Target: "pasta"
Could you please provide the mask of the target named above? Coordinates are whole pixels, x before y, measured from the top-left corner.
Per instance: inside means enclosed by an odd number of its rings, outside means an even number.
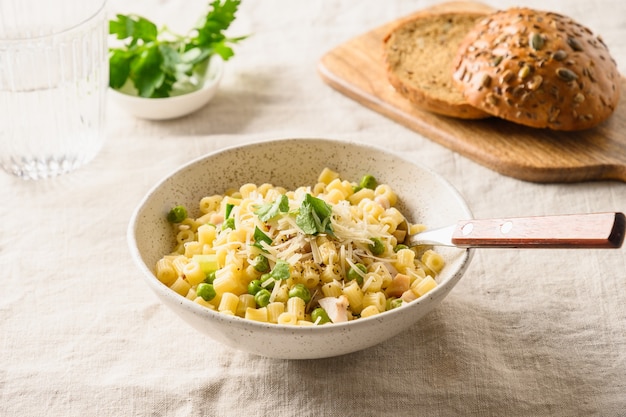
[[[445,266],[445,260],[440,254],[429,248],[408,248],[402,244],[406,234],[424,230],[425,225],[408,223],[396,204],[399,198],[389,185],[377,183],[373,176],[365,175],[359,183],[343,180],[338,173],[326,167],[312,186],[302,186],[290,191],[267,183],[261,184],[248,183],[219,195],[204,196],[198,203],[198,217],[189,216],[184,208],[185,216],[173,223],[176,245],[155,264],[155,276],[174,291],[198,304],[221,313],[261,322],[294,325],[319,325],[343,322],[372,316],[393,308],[398,308],[426,294],[437,286],[437,276]],[[321,309],[329,319],[313,321],[310,316],[318,317]]]

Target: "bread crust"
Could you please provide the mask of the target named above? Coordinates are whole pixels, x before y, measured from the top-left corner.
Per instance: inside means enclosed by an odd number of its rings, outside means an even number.
[[[474,12],[443,12],[422,14],[400,22],[383,38],[384,58],[388,80],[395,89],[415,106],[423,110],[447,116],[466,119],[477,119],[489,117],[487,113],[469,104],[455,86],[452,79],[453,63],[458,46],[467,33],[486,13]]]
[[[454,81],[469,103],[495,116],[517,123],[533,127],[567,131],[588,129],[606,120],[616,108],[620,97],[620,77],[615,60],[611,56],[605,43],[587,28],[568,17],[555,13],[522,8],[513,8],[493,13],[481,20],[467,35],[459,47],[454,63]]]

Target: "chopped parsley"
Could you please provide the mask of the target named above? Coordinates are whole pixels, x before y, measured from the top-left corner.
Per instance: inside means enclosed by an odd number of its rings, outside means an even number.
[[[273,240],[257,227],[255,227],[255,230],[253,235],[255,242],[253,245],[264,251],[266,251],[263,247],[262,242],[264,242],[270,245],[273,243]]]
[[[305,234],[314,235],[322,233],[333,235],[333,231],[331,221],[332,208],[326,202],[307,193],[299,209],[296,219],[296,223],[302,230]]]
[[[258,216],[261,221],[267,221],[278,215],[280,213],[284,213],[288,212],[289,207],[288,203],[288,199],[286,195],[282,195],[272,203],[268,203],[258,206],[254,213]]]

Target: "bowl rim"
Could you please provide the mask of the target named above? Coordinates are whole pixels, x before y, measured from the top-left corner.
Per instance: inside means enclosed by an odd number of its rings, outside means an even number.
[[[133,211],[128,224],[126,236],[131,256],[142,273],[142,278],[157,295],[163,296],[181,305],[195,314],[211,320],[217,319],[237,328],[244,328],[275,333],[323,334],[329,332],[336,332],[347,329],[355,329],[369,325],[369,323],[404,314],[409,310],[415,310],[428,299],[432,300],[438,293],[451,290],[465,273],[474,255],[474,248],[463,248],[462,262],[459,268],[445,281],[444,285],[438,285],[424,296],[412,301],[403,307],[382,312],[376,315],[346,322],[321,325],[305,326],[261,322],[250,320],[234,315],[224,314],[200,305],[192,300],[180,295],[159,281],[152,270],[142,260],[135,237],[135,231],[137,227],[139,215],[153,193],[166,182],[190,167],[206,159],[215,157],[223,153],[228,153],[238,149],[271,143],[275,145],[282,143],[297,141],[319,141],[335,144],[348,144],[387,154],[403,160],[416,166],[446,185],[448,190],[459,204],[461,209],[467,213],[469,219],[474,217],[466,201],[452,183],[432,169],[418,162],[410,160],[403,155],[375,145],[348,139],[335,139],[307,137],[294,138],[265,139],[247,142],[218,149],[195,158],[169,172],[147,191]]]
[[[209,65],[207,69],[207,73],[213,72],[213,76],[205,79],[201,88],[194,90],[190,92],[178,95],[166,97],[151,98],[125,93],[109,86],[108,89],[115,96],[125,100],[138,102],[163,103],[167,102],[170,105],[182,101],[187,101],[203,95],[220,83],[224,73],[224,60],[218,55],[213,55],[210,59]]]

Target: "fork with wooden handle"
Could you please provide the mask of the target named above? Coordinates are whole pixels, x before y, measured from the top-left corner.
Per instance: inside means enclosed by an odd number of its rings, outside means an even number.
[[[620,248],[624,240],[626,223],[626,219],[623,213],[618,212],[578,214],[545,216],[490,219],[475,219],[458,221],[456,224],[407,236],[405,242],[408,246],[427,245],[453,246],[467,248]]]

